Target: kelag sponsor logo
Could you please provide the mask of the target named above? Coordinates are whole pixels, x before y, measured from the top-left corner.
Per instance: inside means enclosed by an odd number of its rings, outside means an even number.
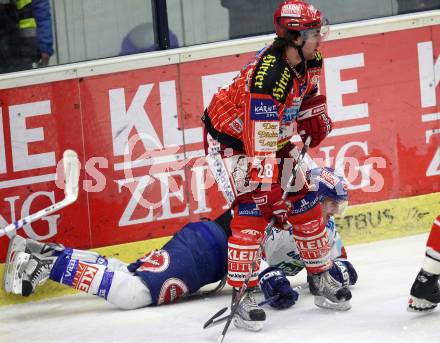
[[[89,264],[81,262],[78,263],[78,268],[75,274],[72,284],[72,288],[80,290],[84,292],[88,292],[92,284],[95,277],[99,270],[99,268]]]

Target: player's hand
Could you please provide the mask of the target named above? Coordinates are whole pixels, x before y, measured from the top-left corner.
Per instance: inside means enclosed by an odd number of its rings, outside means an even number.
[[[338,258],[333,261],[333,265],[329,271],[333,278],[340,282],[342,285],[346,286],[353,285],[357,282],[358,276],[356,271],[352,264],[348,260],[340,258]]]
[[[297,121],[298,125],[297,130],[303,142],[304,142],[309,135],[312,138],[310,146],[312,148],[317,146],[326,138],[333,128],[333,123],[327,113],[326,97],[323,95],[318,95],[304,101],[301,106]]]
[[[274,226],[279,229],[288,230],[291,226],[288,220],[288,204],[282,198],[283,190],[279,184],[271,184],[270,187],[268,186],[261,189],[260,188],[253,191],[252,197],[258,208],[264,217],[269,221],[274,217],[275,221]]]
[[[269,301],[268,304],[273,307],[279,309],[283,309],[288,308],[294,305],[298,298],[298,294],[291,286],[283,271],[279,268],[269,267],[259,274],[259,281],[260,287],[263,293],[266,300],[273,298],[273,300]]]

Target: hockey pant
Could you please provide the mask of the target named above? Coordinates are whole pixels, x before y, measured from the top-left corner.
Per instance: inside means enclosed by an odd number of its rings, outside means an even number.
[[[103,297],[109,302],[123,309],[132,309],[171,302],[187,294],[195,292],[203,286],[220,280],[226,275],[227,247],[227,237],[225,232],[216,222],[199,222],[188,224],[178,232],[174,236],[162,249],[153,251],[131,264],[127,265],[116,259],[106,259],[96,253],[71,249],[65,249],[58,257],[51,271],[50,279],[87,293]]]

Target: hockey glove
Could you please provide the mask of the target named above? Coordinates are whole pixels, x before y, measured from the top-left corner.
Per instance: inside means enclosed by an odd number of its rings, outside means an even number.
[[[358,277],[357,273],[353,266],[350,262],[345,259],[335,259],[333,265],[329,271],[332,277],[342,284],[344,286],[351,286],[356,284]]]
[[[262,215],[269,221],[270,221],[272,217],[275,217],[275,222],[274,226],[279,229],[285,230],[289,229],[291,225],[288,221],[288,207],[286,202],[282,198],[282,194],[283,192],[281,186],[278,184],[271,184],[270,189],[266,190],[258,189],[254,190],[252,196],[253,200],[256,204]]]
[[[301,106],[297,121],[298,125],[297,130],[300,135],[303,143],[309,135],[312,138],[310,146],[312,148],[318,146],[328,135],[332,131],[333,123],[327,113],[326,97],[323,95],[318,95],[304,101]]]
[[[274,308],[281,309],[285,309],[290,307],[294,305],[297,300],[299,295],[296,291],[292,289],[289,282],[284,273],[281,269],[273,267],[269,267],[259,274],[259,281],[260,287],[263,293],[266,300],[275,297],[275,299],[267,303]]]

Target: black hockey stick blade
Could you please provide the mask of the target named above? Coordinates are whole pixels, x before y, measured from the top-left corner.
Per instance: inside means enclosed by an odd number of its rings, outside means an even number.
[[[230,314],[228,314],[224,316],[211,321],[209,324],[207,322],[205,325],[208,324],[206,327],[204,326],[204,329],[213,327],[223,322],[229,318]]]
[[[228,307],[224,307],[216,313],[203,325],[203,329],[205,329],[209,327],[213,322],[214,320],[223,314],[227,311]]]

